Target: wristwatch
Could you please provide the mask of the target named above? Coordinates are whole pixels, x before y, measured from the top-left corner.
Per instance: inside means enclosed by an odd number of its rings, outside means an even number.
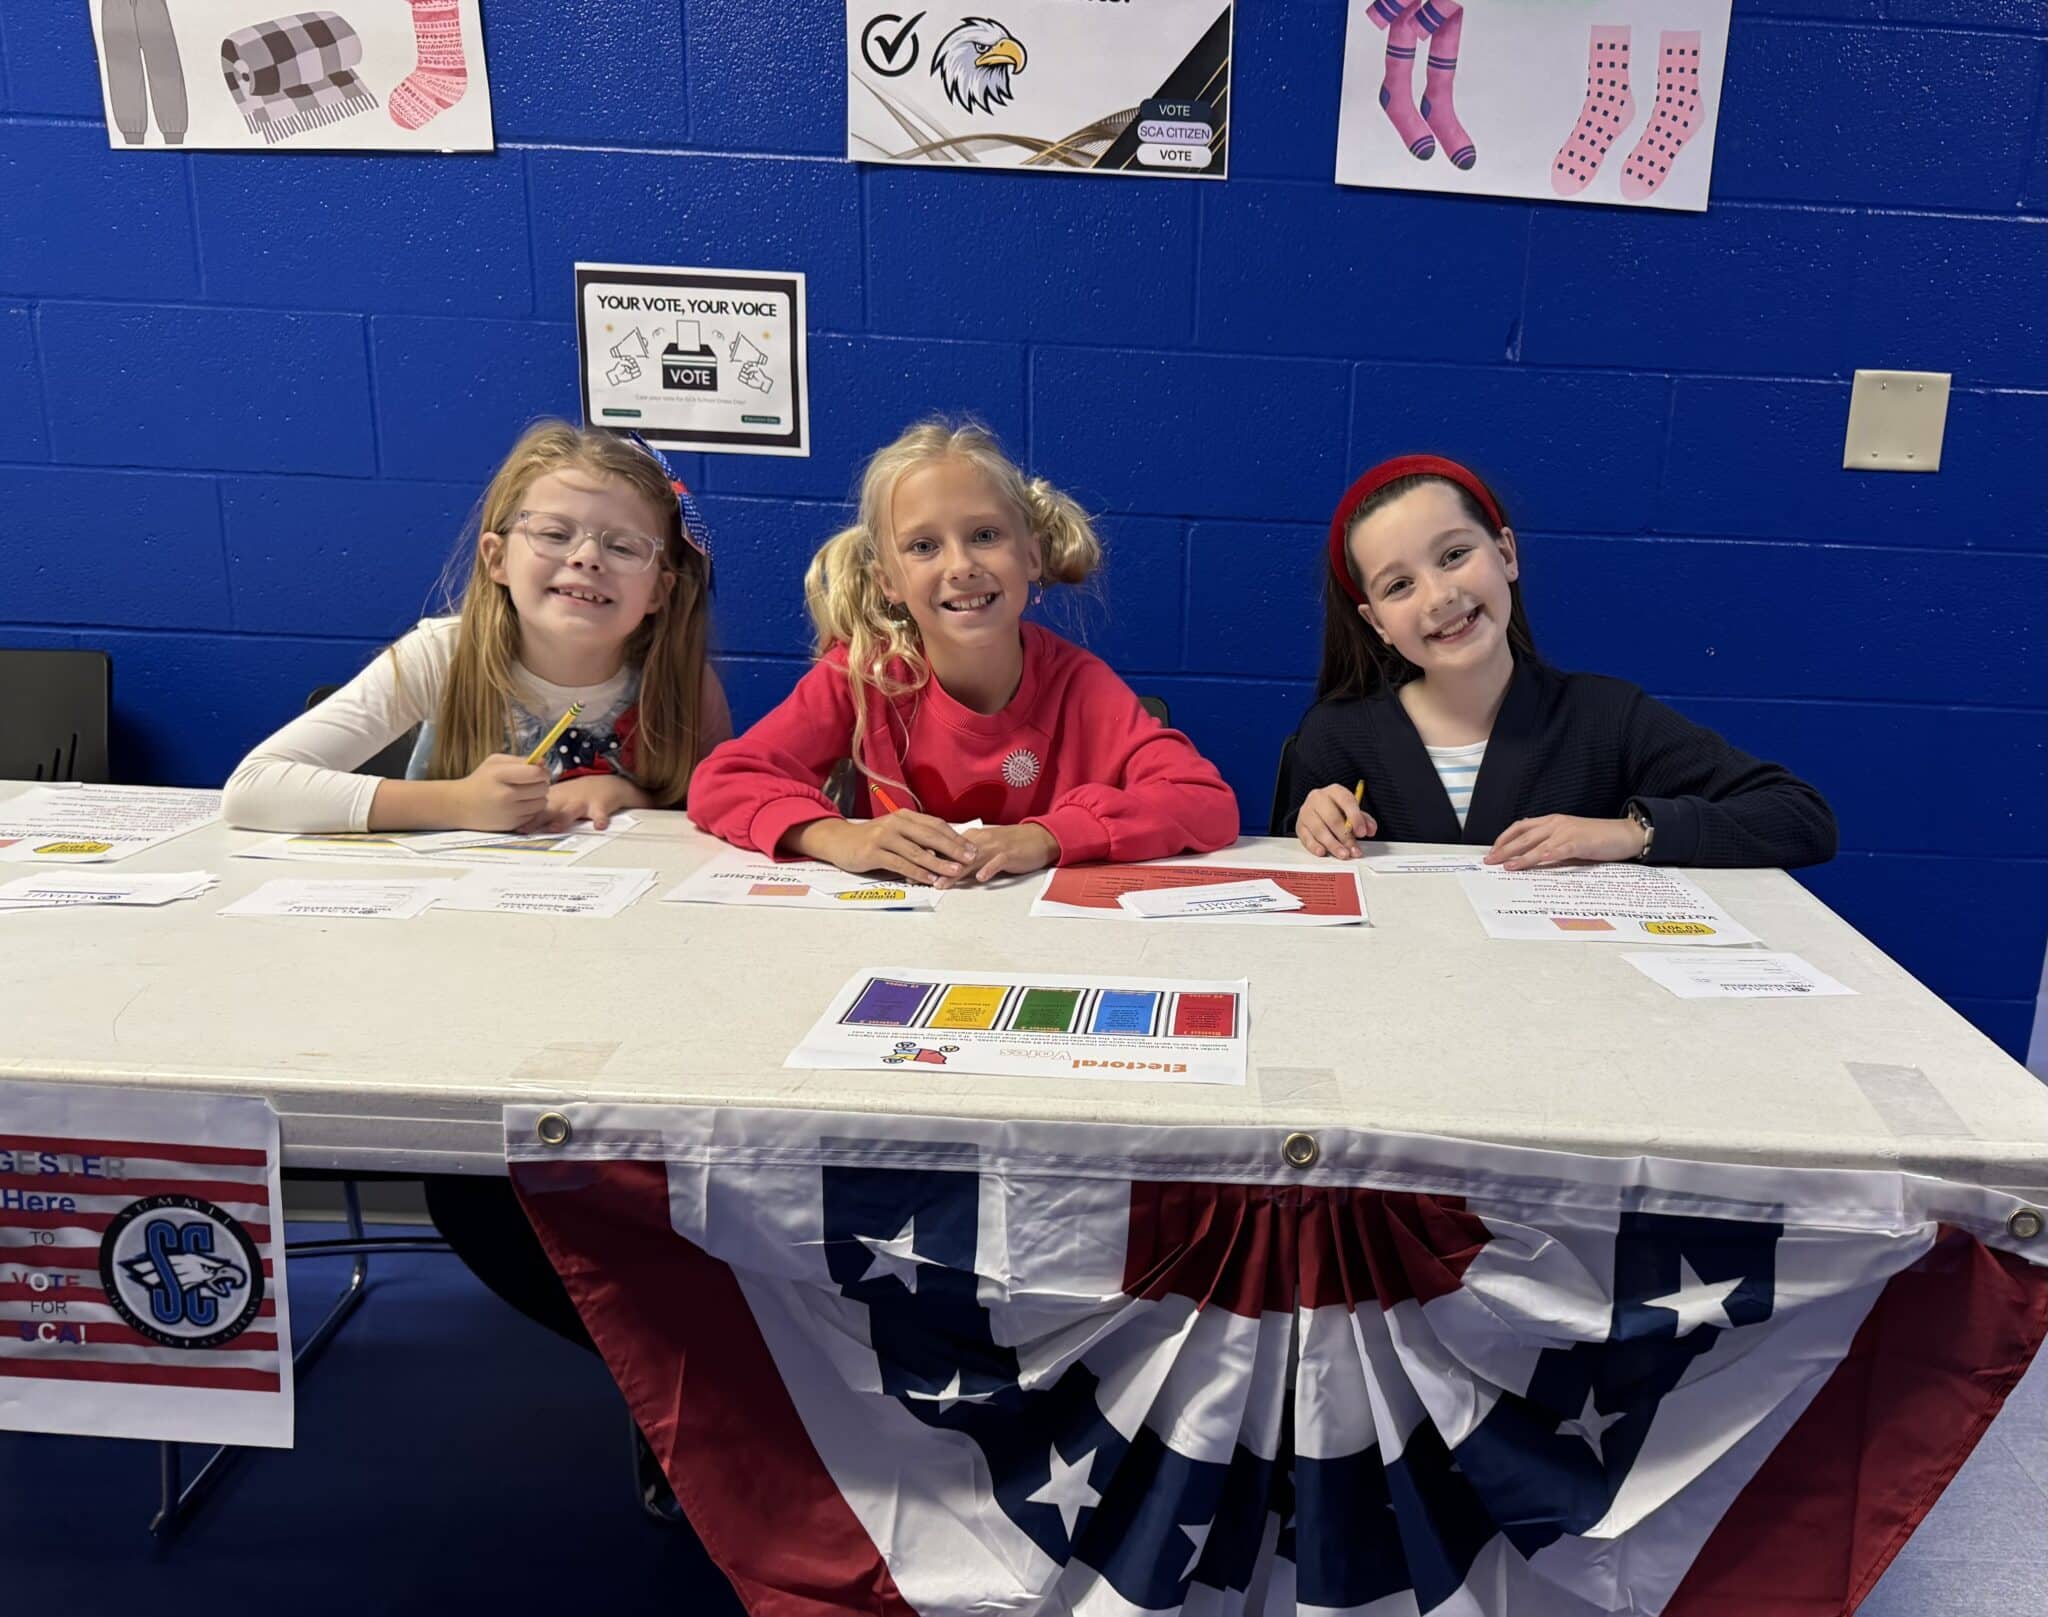
[[[1632,799],[1625,804],[1624,816],[1640,828],[1643,834],[1643,845],[1640,851],[1634,858],[1637,862],[1647,861],[1654,841],[1654,825],[1649,815],[1639,801]]]

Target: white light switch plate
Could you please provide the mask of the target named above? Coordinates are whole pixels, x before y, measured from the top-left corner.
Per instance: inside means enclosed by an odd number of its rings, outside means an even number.
[[[1940,466],[1951,381],[1951,373],[1857,370],[1854,375],[1843,462],[1845,470],[1935,472]]]

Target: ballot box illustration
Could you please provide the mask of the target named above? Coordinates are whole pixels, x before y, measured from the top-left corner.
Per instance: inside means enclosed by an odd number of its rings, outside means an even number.
[[[717,359],[710,347],[703,342],[698,321],[680,321],[674,339],[665,345],[660,353],[662,386],[666,390],[715,391],[718,386]]]

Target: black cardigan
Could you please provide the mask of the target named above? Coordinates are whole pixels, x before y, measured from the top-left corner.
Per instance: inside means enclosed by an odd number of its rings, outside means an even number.
[[[1838,846],[1834,816],[1818,792],[1776,764],[1759,761],[1625,681],[1590,674],[1564,674],[1535,659],[1520,656],[1494,726],[1462,831],[1443,785],[1398,695],[1325,699],[1309,710],[1301,725],[1289,771],[1285,828],[1291,830],[1306,794],[1325,785],[1365,782],[1363,805],[1386,840],[1490,845],[1514,820],[1552,814],[1617,818],[1631,799],[1641,804],[1654,824],[1651,863],[1719,867],[1795,867],[1827,861]]]

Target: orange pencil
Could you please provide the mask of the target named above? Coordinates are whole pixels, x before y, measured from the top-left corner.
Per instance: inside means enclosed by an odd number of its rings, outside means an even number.
[[[892,814],[901,811],[899,807],[881,786],[871,782],[869,788],[872,796],[881,806],[885,813]]]

